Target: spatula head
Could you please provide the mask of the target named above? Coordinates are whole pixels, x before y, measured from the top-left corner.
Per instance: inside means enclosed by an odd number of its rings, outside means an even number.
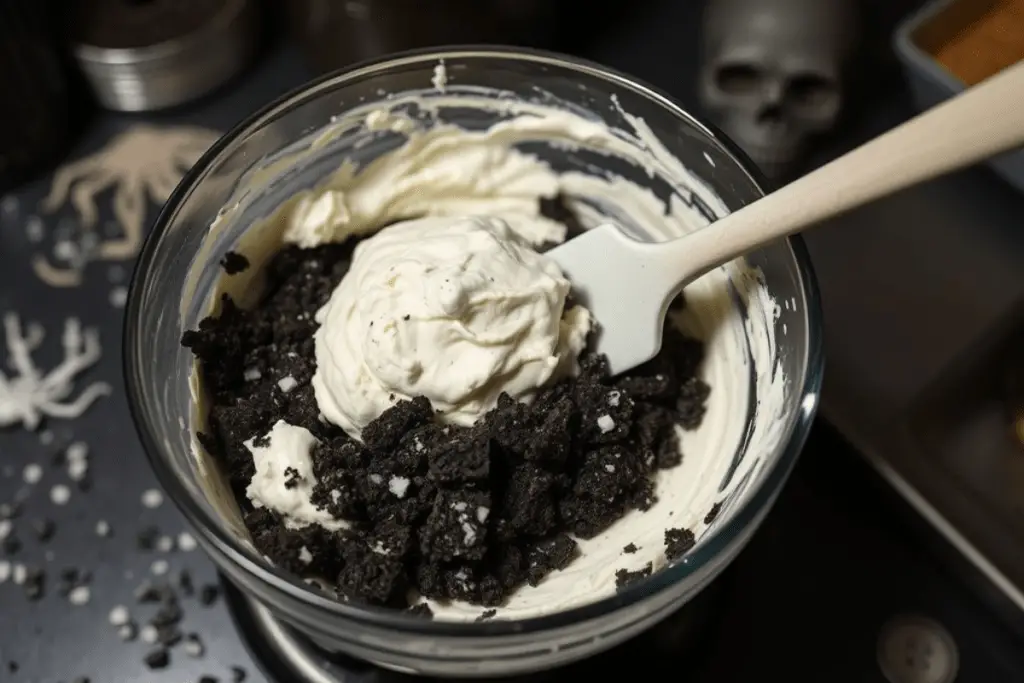
[[[611,374],[618,374],[641,364],[656,355],[661,347],[663,325],[671,292],[666,291],[664,274],[659,272],[650,244],[631,238],[614,225],[606,224],[592,229],[544,254],[556,261],[572,284],[574,298],[591,311],[598,326],[593,351],[607,355]]]

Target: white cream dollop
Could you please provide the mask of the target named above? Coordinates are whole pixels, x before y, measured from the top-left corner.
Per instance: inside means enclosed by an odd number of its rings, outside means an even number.
[[[325,510],[318,509],[311,501],[313,489],[317,482],[312,466],[311,450],[317,443],[315,436],[305,428],[289,424],[283,420],[278,420],[263,439],[254,438],[246,441],[245,445],[252,455],[255,468],[255,472],[246,490],[247,496],[256,508],[267,508],[282,516],[288,528],[301,528],[314,524],[330,529],[345,528],[345,522],[335,519]]]
[[[316,318],[320,325],[315,337],[317,369],[312,381],[317,402],[323,416],[357,439],[363,428],[399,400],[420,396],[428,398],[441,420],[467,426],[493,407],[502,391],[525,401],[550,380],[578,372],[577,360],[591,326],[589,311],[579,306],[564,310],[570,284],[554,261],[532,250],[502,218],[491,216],[427,217],[394,224],[356,245],[350,269]]]

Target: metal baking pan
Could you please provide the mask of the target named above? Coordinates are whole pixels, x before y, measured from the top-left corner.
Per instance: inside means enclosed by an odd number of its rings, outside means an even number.
[[[936,46],[950,39],[998,4],[999,0],[936,0],[927,4],[900,24],[894,37],[894,48],[903,65],[912,94],[919,109],[926,110],[963,91],[967,86],[935,60],[928,46]],[[1017,188],[1024,192],[1024,151],[1015,151],[992,159],[989,164],[996,172]]]

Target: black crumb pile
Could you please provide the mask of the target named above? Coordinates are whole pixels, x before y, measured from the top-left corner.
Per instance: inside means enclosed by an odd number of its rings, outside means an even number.
[[[628,374],[610,379],[603,356],[583,356],[581,374],[542,390],[529,406],[502,395],[496,407],[470,428],[438,424],[427,398],[399,402],[364,429],[362,444],[321,420],[310,381],[315,369],[313,314],[324,304],[348,268],[354,242],[304,249],[288,245],[267,264],[267,295],[253,310],[242,310],[225,296],[218,317],[209,317],[181,340],[197,356],[210,401],[209,432],[198,435],[205,448],[224,465],[256,547],[279,566],[306,577],[325,580],[341,599],[429,613],[417,596],[441,600],[457,599],[487,607],[499,607],[518,586],[535,585],[549,573],[566,567],[577,556],[576,538],[593,538],[631,509],[647,509],[656,501],[652,474],[681,463],[675,424],[691,430],[701,424],[710,388],[696,376],[704,351],[702,343],[667,325],[661,354]],[[332,532],[314,526],[293,530],[271,510],[253,508],[244,494],[255,469],[246,441],[263,437],[279,419],[310,430],[320,440],[312,454],[315,478],[313,504],[352,524],[350,529]],[[693,535],[680,532],[665,535],[671,553],[679,553]],[[620,573],[620,584],[651,573],[649,569]],[[223,265],[234,271],[243,264],[233,259]]]

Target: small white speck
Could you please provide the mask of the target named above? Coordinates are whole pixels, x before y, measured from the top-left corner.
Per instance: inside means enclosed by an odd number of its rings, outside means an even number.
[[[149,489],[142,493],[141,500],[144,507],[151,509],[155,509],[161,506],[163,502],[163,495],[158,489]]]
[[[201,641],[193,637],[189,637],[184,643],[183,648],[187,655],[193,658],[198,658],[202,657],[205,651]]]
[[[603,415],[597,418],[597,424],[603,434],[611,431],[615,428],[616,424],[613,418],[608,415]]]
[[[7,538],[10,534],[12,530],[12,522],[9,520],[0,520],[0,542]]]
[[[260,370],[253,368],[246,368],[243,374],[244,381],[255,381],[259,380],[262,376]]]
[[[61,240],[55,243],[53,251],[54,256],[59,260],[66,262],[72,262],[77,260],[79,255],[79,249],[77,245],[70,241],[66,240]]]
[[[132,640],[136,637],[137,631],[135,625],[129,622],[117,628],[118,637],[123,641],[128,641]]]
[[[710,166],[715,167],[716,165],[713,159],[708,152],[704,152],[703,155],[705,159],[709,164]]]
[[[278,381],[277,384],[280,390],[284,393],[288,393],[298,386],[298,382],[290,375],[283,378]]]
[[[50,498],[52,503],[59,506],[65,505],[69,501],[71,493],[70,489],[66,485],[58,484],[52,487],[50,491]]]
[[[178,549],[183,552],[190,552],[196,549],[197,543],[194,537],[189,532],[182,532],[178,535],[177,544]]]
[[[31,463],[26,465],[23,471],[23,480],[28,484],[36,484],[42,479],[43,473],[42,467],[39,464]]]
[[[187,427],[186,423],[183,417],[179,416],[178,418],[178,422],[179,428],[184,431]]]
[[[378,474],[369,474],[368,477],[371,483],[379,485],[379,484],[383,483],[383,477]]]
[[[52,431],[48,430],[44,430],[39,433],[39,440],[42,445],[47,445],[51,444],[54,440],[54,435]]]
[[[614,465],[609,463],[604,465],[604,469],[609,473],[614,473],[616,469]]]
[[[86,460],[88,454],[88,445],[85,443],[80,441],[76,441],[69,444],[65,452],[66,458],[70,461]]]
[[[157,539],[156,545],[156,549],[160,552],[166,553],[171,552],[174,548],[174,541],[172,537],[164,535]]]
[[[476,516],[479,523],[481,524],[485,523],[489,515],[489,508],[482,506],[478,506],[476,512]]]
[[[89,586],[77,586],[70,591],[68,595],[68,599],[70,603],[77,606],[81,606],[86,604],[90,601],[91,593]]]
[[[17,195],[5,195],[0,202],[0,211],[4,214],[13,214],[17,212],[19,207],[19,201]]]
[[[95,532],[97,536],[103,537],[107,537],[111,534],[111,529],[109,523],[104,520],[98,520],[95,527]]]
[[[788,329],[786,324],[784,323],[783,322],[782,328],[782,332],[785,336],[788,332]]]
[[[109,294],[109,303],[116,308],[123,308],[126,303],[128,295],[128,289],[122,285],[112,288]]]
[[[30,242],[37,243],[42,241],[45,236],[45,227],[41,218],[37,216],[30,216],[25,223],[25,229],[26,235]]]
[[[152,563],[151,567],[151,571],[154,575],[159,576],[165,575],[169,570],[169,563],[164,560],[157,560]]]
[[[619,406],[621,397],[621,393],[617,390],[612,390],[614,391],[609,392],[607,402],[610,407],[615,407]]]
[[[151,644],[155,644],[159,638],[159,631],[153,626],[148,624],[143,626],[140,632],[140,638],[144,643]]]
[[[400,499],[404,498],[410,484],[410,480],[404,477],[394,476],[389,480],[389,491],[395,496]]]
[[[313,557],[311,553],[306,546],[301,546],[299,553],[299,560],[304,564],[309,564],[313,561]]]
[[[12,566],[10,562],[5,560],[0,560],[0,584],[4,583],[10,579],[12,572]]]
[[[119,627],[129,623],[130,619],[130,615],[127,608],[122,605],[118,605],[110,610],[108,618],[110,624],[116,627]]]
[[[69,460],[67,469],[69,478],[73,481],[80,481],[84,479],[88,471],[88,462],[85,460]]]
[[[26,582],[28,575],[27,567],[23,564],[14,564],[13,566],[11,575],[13,582],[17,585],[22,585]]]

